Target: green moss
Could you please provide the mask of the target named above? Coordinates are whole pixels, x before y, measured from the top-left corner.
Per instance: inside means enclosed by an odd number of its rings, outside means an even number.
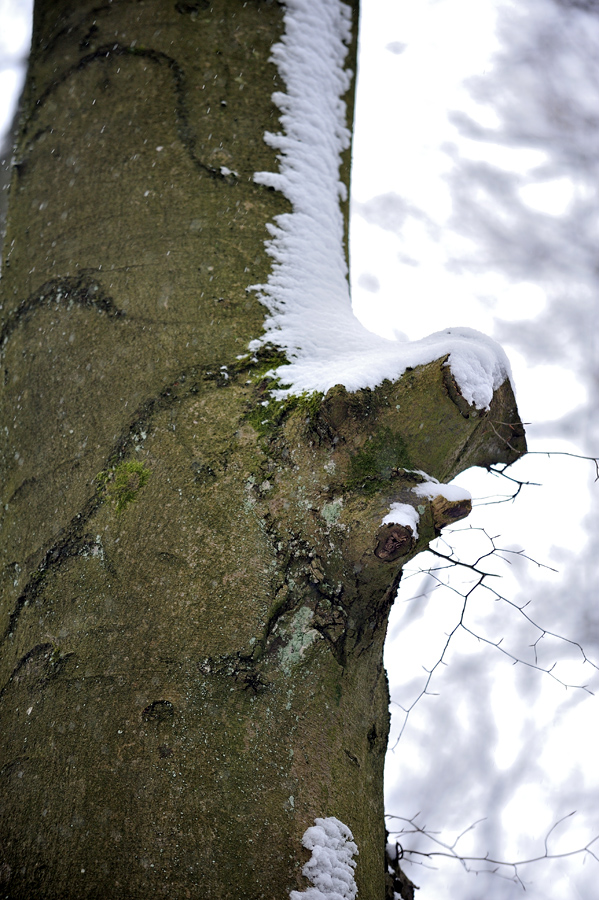
[[[254,408],[247,414],[246,418],[248,422],[260,436],[264,437],[280,426],[285,416],[285,405],[284,401],[278,401],[268,394],[263,401],[258,401]]]
[[[269,344],[260,348],[256,353],[248,354],[238,359],[235,364],[229,366],[229,371],[233,374],[245,374],[257,388],[257,398],[254,406],[246,415],[246,420],[260,436],[272,435],[292,412],[297,411],[305,416],[309,425],[313,424],[320,410],[324,395],[320,392],[304,392],[300,395],[289,396],[281,400],[275,399],[272,393],[286,386],[282,377],[273,373],[290,363],[283,350]]]
[[[151,471],[136,459],[119,463],[116,467],[100,472],[96,478],[99,491],[103,491],[107,499],[114,503],[118,513],[122,512],[130,503],[135,501],[140,491],[148,481]]]
[[[275,399],[270,392],[251,411],[247,416],[247,420],[260,436],[272,435],[274,431],[281,427],[286,418],[295,411],[305,416],[308,425],[312,424],[320,409],[323,397],[322,392],[305,392],[300,395],[293,395],[280,400]],[[278,383],[273,378],[273,387],[277,387]]]
[[[267,377],[269,373],[276,369],[289,363],[284,351],[270,344],[261,347],[254,353],[248,353],[236,360],[234,364],[229,365],[230,371],[237,373],[246,372],[255,381],[260,381]]]
[[[393,471],[398,468],[410,468],[412,464],[409,458],[405,441],[400,434],[387,427],[381,429],[374,435],[369,438],[362,449],[353,456],[350,461],[350,473],[346,484],[349,489],[360,489],[368,493],[372,493],[391,478]]]

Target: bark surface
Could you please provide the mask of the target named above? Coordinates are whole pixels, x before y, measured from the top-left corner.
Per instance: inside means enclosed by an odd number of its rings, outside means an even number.
[[[419,537],[379,524],[393,501],[415,503],[416,468],[445,481],[468,466],[514,460],[525,448],[510,384],[504,384],[485,415],[466,407],[442,359],[374,390],[272,401],[265,373],[278,361],[276,350],[248,356],[247,343],[261,334],[264,310],[246,286],[267,279],[266,223],[288,208],[282,195],[253,183],[253,172],[277,169],[263,132],[279,128],[270,93],[283,89],[268,55],[282,28],[282,7],[266,0],[108,1],[43,0],[36,5],[32,55],[11,192],[2,291],[0,710],[0,896],[7,898],[174,898],[272,900],[304,887],[302,835],[317,816],[336,816],[350,827],[360,851],[356,876],[361,900],[382,900],[385,890],[382,772],[388,732],[388,691],[381,657],[388,613],[404,562],[425,547],[443,525],[468,511],[422,501]]]

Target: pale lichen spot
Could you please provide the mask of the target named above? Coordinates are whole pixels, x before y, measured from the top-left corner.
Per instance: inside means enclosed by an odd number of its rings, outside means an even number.
[[[338,521],[343,504],[343,499],[339,498],[323,505],[322,510],[322,516],[328,525],[333,525]]]
[[[309,626],[314,616],[312,609],[303,605],[295,614],[285,629],[286,642],[279,651],[279,657],[281,665],[285,673],[289,674],[294,666],[302,660],[306,651],[320,636],[319,632]]]

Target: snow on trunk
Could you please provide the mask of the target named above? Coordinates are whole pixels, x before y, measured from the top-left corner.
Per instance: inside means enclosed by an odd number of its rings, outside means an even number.
[[[272,98],[281,111],[282,133],[265,135],[266,143],[278,150],[279,173],[257,172],[254,180],[281,191],[292,204],[292,212],[279,215],[268,227],[271,235],[266,248],[274,262],[267,283],[252,286],[268,310],[263,337],[249,345],[252,351],[267,343],[284,349],[290,364],[273,371],[283,387],[275,395],[327,390],[338,383],[353,391],[399,378],[407,368],[426,364],[445,355],[464,399],[478,408],[488,408],[494,391],[511,375],[508,359],[497,343],[470,328],[449,328],[416,342],[391,341],[371,333],[353,316],[348,281],[348,270],[343,247],[344,223],[339,201],[345,194],[345,187],[338,178],[342,152],[350,146],[350,134],[346,126],[346,105],[343,98],[351,83],[351,74],[344,66],[351,33],[351,9],[340,0],[285,0],[285,34],[272,50],[272,57],[287,87],[286,93],[276,92]]]
[[[312,855],[302,870],[304,876],[310,879],[315,886],[301,892],[294,890],[290,892],[290,900],[355,900],[357,889],[354,877],[355,862],[353,856],[358,854],[358,849],[353,840],[353,836],[349,828],[336,817],[315,818],[315,825],[308,828],[304,834],[302,842],[307,849],[312,851]]]

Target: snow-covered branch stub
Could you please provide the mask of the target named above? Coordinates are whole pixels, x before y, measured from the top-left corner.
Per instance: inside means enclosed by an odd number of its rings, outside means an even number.
[[[434,526],[439,531],[444,527],[465,517],[472,511],[472,499],[470,493],[458,485],[441,483],[424,472],[418,472],[425,480],[410,489],[417,499],[415,504],[396,502],[392,503],[388,512],[382,519],[375,553],[380,559],[392,562],[399,557],[407,555],[413,548],[419,536],[418,527],[424,508],[418,500],[428,499],[430,503]]]

